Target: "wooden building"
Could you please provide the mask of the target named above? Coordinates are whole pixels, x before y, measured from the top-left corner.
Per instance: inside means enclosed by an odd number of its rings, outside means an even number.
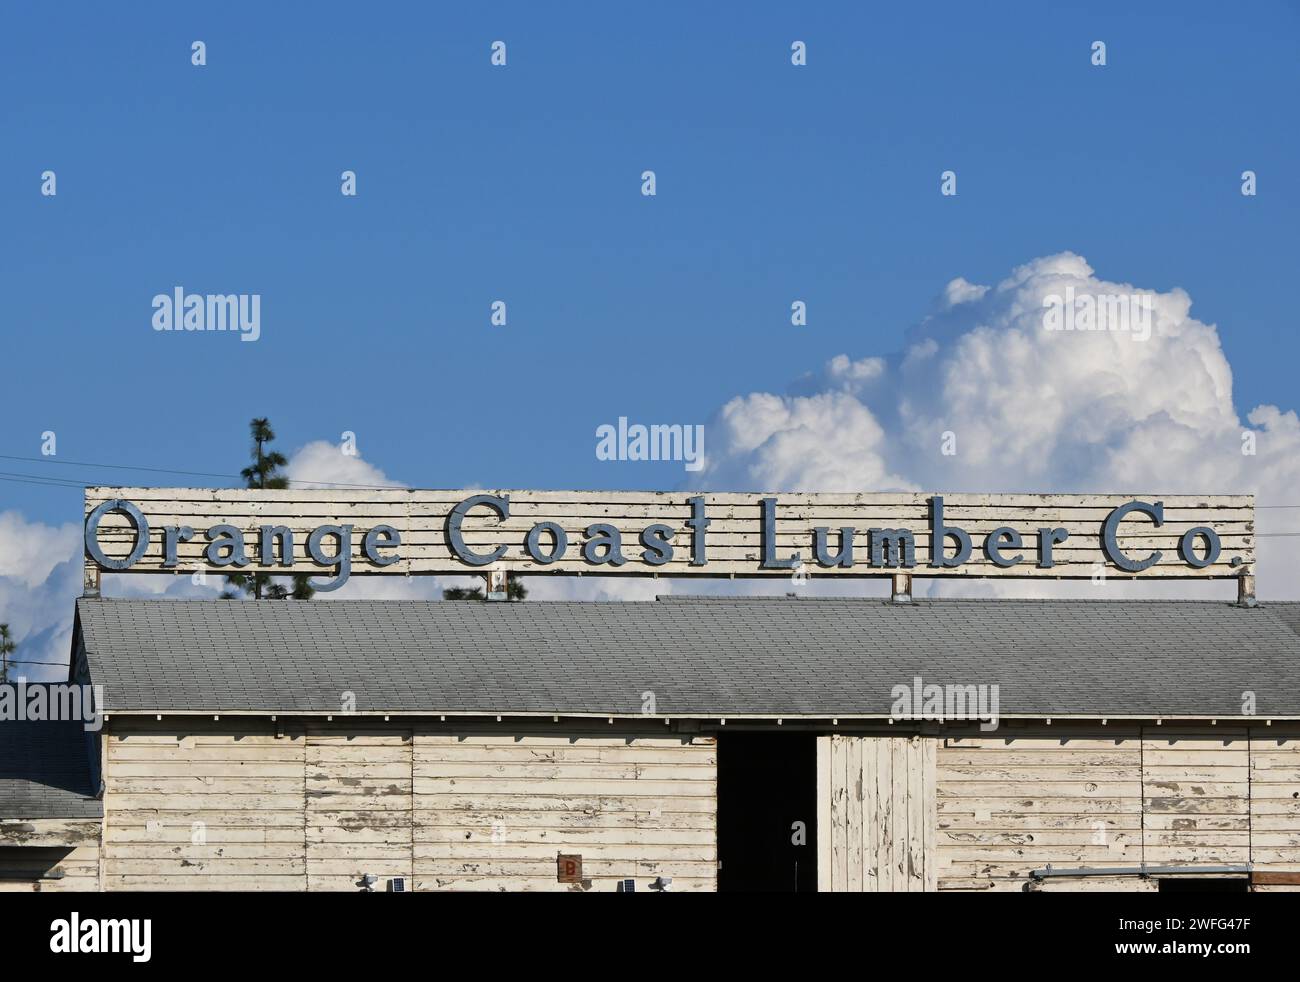
[[[1253,499],[1250,495],[799,493],[87,488],[84,598],[78,602],[68,682],[102,691],[103,727],[0,719],[0,888],[32,890],[803,890],[886,891],[1300,889],[1300,604],[1255,601]],[[508,575],[691,576],[893,578],[888,599],[681,599],[634,603],[505,603]],[[1231,580],[1237,601],[926,600],[912,595],[913,576],[981,578]],[[100,600],[102,574],[311,573],[323,595],[312,602]],[[430,576],[482,573],[488,602],[379,602],[326,599],[352,576]]]
[[[789,889],[884,891],[1300,889],[1300,604],[1192,601],[683,599],[633,603],[333,601],[147,601],[86,598],[78,601],[71,680],[103,686],[107,717],[98,733],[65,724],[0,724],[0,888],[34,890],[510,890],[555,891]]]

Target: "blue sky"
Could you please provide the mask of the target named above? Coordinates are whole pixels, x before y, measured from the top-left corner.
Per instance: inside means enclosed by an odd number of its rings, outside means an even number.
[[[89,4],[8,7],[0,29],[5,138],[0,158],[0,277],[5,297],[0,454],[38,456],[42,431],[56,431],[60,459],[236,473],[247,457],[247,419],[269,415],[285,451],[354,430],[364,457],[400,482],[425,487],[673,487],[684,483],[680,465],[598,462],[593,430],[621,415],[652,422],[707,422],[728,399],[753,391],[781,392],[834,356],[894,353],[951,278],[994,284],[1021,262],[1067,250],[1083,255],[1102,278],[1191,293],[1194,318],[1217,326],[1242,412],[1259,403],[1295,406],[1294,290],[1300,133],[1295,125],[1297,10],[1295,4],[1041,4],[811,5],[587,4],[313,5],[311,15],[269,4]],[[150,299],[179,285],[194,292],[262,294],[262,339],[153,332]],[[0,482],[0,507],[52,525],[80,519],[81,492]],[[190,482],[9,460],[1,469],[146,484]],[[489,326],[489,304],[508,301],[509,325]],[[1258,197],[1239,194],[1241,170],[1259,173]],[[808,302],[808,327],[789,324],[791,300]],[[342,170],[358,172],[358,197],[338,193]],[[958,197],[939,195],[939,174],[957,171]],[[489,44],[507,41],[508,66],[489,65]],[[642,170],[657,171],[658,196],[640,195]],[[57,171],[57,197],[39,195],[43,170]],[[791,41],[807,42],[808,66],[790,65]],[[1108,66],[1090,66],[1089,45],[1106,41]],[[191,41],[206,42],[208,65],[190,65]]]

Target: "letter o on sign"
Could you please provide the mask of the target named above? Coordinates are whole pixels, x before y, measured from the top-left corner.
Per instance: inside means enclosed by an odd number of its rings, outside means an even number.
[[[553,521],[544,521],[537,524],[528,532],[525,542],[525,551],[537,564],[546,565],[553,563],[563,556],[568,544],[567,535],[562,527]],[[542,551],[540,535],[550,532],[553,542],[550,553]]]
[[[97,564],[109,570],[125,570],[140,560],[147,549],[149,536],[149,526],[146,518],[138,508],[125,499],[111,499],[98,505],[87,518],[84,536],[86,551]],[[97,535],[99,524],[104,515],[117,512],[125,515],[132,525],[135,535],[135,542],[129,555],[122,559],[109,558],[100,548]]]
[[[1209,527],[1201,526],[1187,530],[1180,539],[1178,549],[1180,558],[1189,566],[1200,569],[1212,565],[1219,557],[1221,550],[1221,541],[1216,532]],[[1198,537],[1205,540],[1205,553],[1202,558],[1196,554],[1195,541]]]

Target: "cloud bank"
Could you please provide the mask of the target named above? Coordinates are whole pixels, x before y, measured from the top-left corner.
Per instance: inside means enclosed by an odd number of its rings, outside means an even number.
[[[1034,259],[991,287],[953,278],[893,354],[841,354],[780,393],[755,392],[728,400],[709,426],[705,470],[692,476],[692,486],[721,490],[803,490],[1094,491],[1255,493],[1261,509],[1257,531],[1300,529],[1300,511],[1266,507],[1300,503],[1300,424],[1295,411],[1262,404],[1240,416],[1233,399],[1232,374],[1215,327],[1191,317],[1192,299],[1182,288],[1161,292],[1099,278],[1083,257],[1066,253]],[[79,525],[44,526],[11,511],[0,513],[0,621],[8,621],[24,658],[62,662],[68,657],[73,600],[81,591]],[[1149,307],[1149,331],[1108,330],[1048,331],[1044,303],[1068,291],[1076,297],[1142,296]],[[314,441],[292,455],[286,471],[295,487],[361,486],[403,487],[376,466],[326,441]],[[645,599],[674,590],[673,581],[619,578],[535,579],[528,584],[535,599]],[[1293,538],[1258,539],[1257,589],[1261,599],[1300,598],[1300,562]],[[1106,595],[1087,583],[929,581],[917,588],[945,594]],[[443,587],[478,578],[393,578],[355,578],[331,597],[438,598]],[[104,592],[114,596],[216,596],[222,578],[195,585],[187,576],[107,577]],[[1231,584],[1135,584],[1113,581],[1102,589],[1126,595],[1232,596]],[[787,592],[787,582],[678,582],[678,592]],[[813,575],[804,593],[883,593],[880,583],[818,581]]]
[[[901,353],[888,357],[835,357],[821,371],[796,380],[786,394],[752,393],[727,402],[712,428],[704,475],[710,488],[773,490],[1103,491],[1256,493],[1262,506],[1300,503],[1300,425],[1295,412],[1264,404],[1239,417],[1233,402],[1232,373],[1215,328],[1191,317],[1191,298],[1181,288],[1162,293],[1098,278],[1083,257],[1064,252],[1025,263],[992,288],[954,279],[939,295],[932,311],[908,333]],[[1091,297],[1144,296],[1150,306],[1149,338],[1122,330],[1054,331],[1045,328],[1045,301],[1066,294]],[[1284,537],[1258,540],[1260,597],[1300,595],[1300,565]],[[1300,511],[1262,511],[1258,530],[1300,528]],[[990,584],[938,584],[941,592],[990,592]],[[1054,588],[1013,583],[998,590],[1040,595]],[[1149,593],[1195,592],[1196,586],[1151,585]]]

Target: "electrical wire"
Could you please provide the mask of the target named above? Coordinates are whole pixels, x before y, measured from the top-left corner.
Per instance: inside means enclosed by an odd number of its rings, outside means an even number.
[[[191,476],[208,477],[241,482],[245,479],[240,475],[129,465],[97,463],[82,461],[60,460],[49,457],[35,457],[0,454],[0,460],[10,460],[69,466],[78,466]],[[66,482],[70,486],[102,486],[105,482],[55,477],[48,477],[10,472],[0,472],[18,478]],[[401,490],[391,485],[372,485],[341,482],[311,481],[306,483],[331,487],[362,490]]]

